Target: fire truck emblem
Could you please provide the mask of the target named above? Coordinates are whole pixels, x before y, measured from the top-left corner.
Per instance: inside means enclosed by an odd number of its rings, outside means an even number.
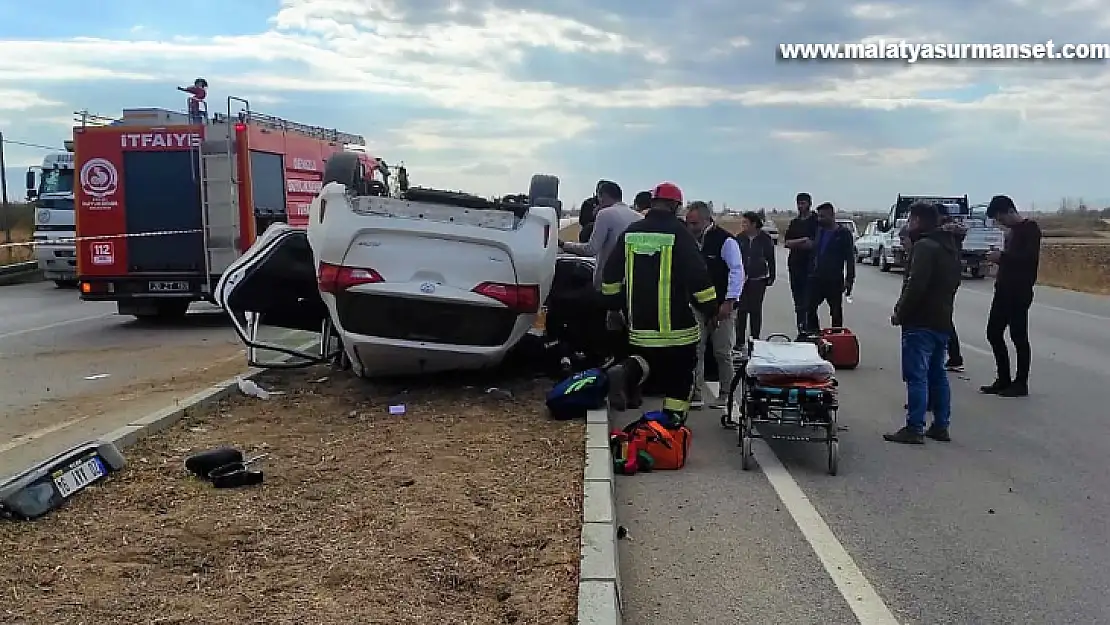
[[[80,183],[83,191],[87,196],[98,199],[103,199],[115,194],[118,188],[119,176],[116,167],[108,160],[101,158],[94,158],[86,162],[82,167],[80,173]]]

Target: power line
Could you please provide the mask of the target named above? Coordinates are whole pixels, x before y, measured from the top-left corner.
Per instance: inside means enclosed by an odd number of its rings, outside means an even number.
[[[39,149],[51,151],[61,151],[65,149],[54,146],[48,146],[32,143],[14,140],[6,138],[2,140],[6,144],[10,144]]]

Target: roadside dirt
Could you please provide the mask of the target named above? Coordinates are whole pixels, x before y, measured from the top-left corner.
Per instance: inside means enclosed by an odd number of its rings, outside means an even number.
[[[575,623],[584,431],[582,424],[549,421],[541,403],[547,381],[498,382],[512,397],[488,390],[479,379],[402,386],[367,383],[324,369],[268,376],[258,382],[265,388],[286,392],[268,401],[235,397],[208,415],[185,421],[125,452],[132,465],[106,483],[78,495],[67,507],[31,524],[0,524],[0,580],[0,622],[36,624],[238,623],[387,624],[565,624]],[[266,473],[263,486],[220,491],[185,474],[182,460],[191,453],[225,444],[268,456],[257,465]],[[389,415],[392,404],[405,404],[406,415]]]

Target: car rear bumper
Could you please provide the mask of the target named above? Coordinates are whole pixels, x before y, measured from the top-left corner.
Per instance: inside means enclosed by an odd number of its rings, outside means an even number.
[[[480,347],[399,340],[353,334],[340,330],[340,335],[358,374],[367,377],[421,374],[463,370],[477,370],[497,366],[527,331],[529,327],[523,327],[519,333],[514,332],[515,340],[495,347]]]

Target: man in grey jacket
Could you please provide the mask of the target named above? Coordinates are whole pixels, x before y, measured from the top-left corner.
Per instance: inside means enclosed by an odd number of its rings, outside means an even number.
[[[604,266],[617,243],[619,237],[630,224],[643,218],[643,216],[623,202],[621,187],[614,182],[604,181],[598,185],[598,200],[599,206],[591,235],[588,241],[584,243],[560,241],[560,248],[565,252],[579,256],[595,257],[594,286],[600,291]]]

